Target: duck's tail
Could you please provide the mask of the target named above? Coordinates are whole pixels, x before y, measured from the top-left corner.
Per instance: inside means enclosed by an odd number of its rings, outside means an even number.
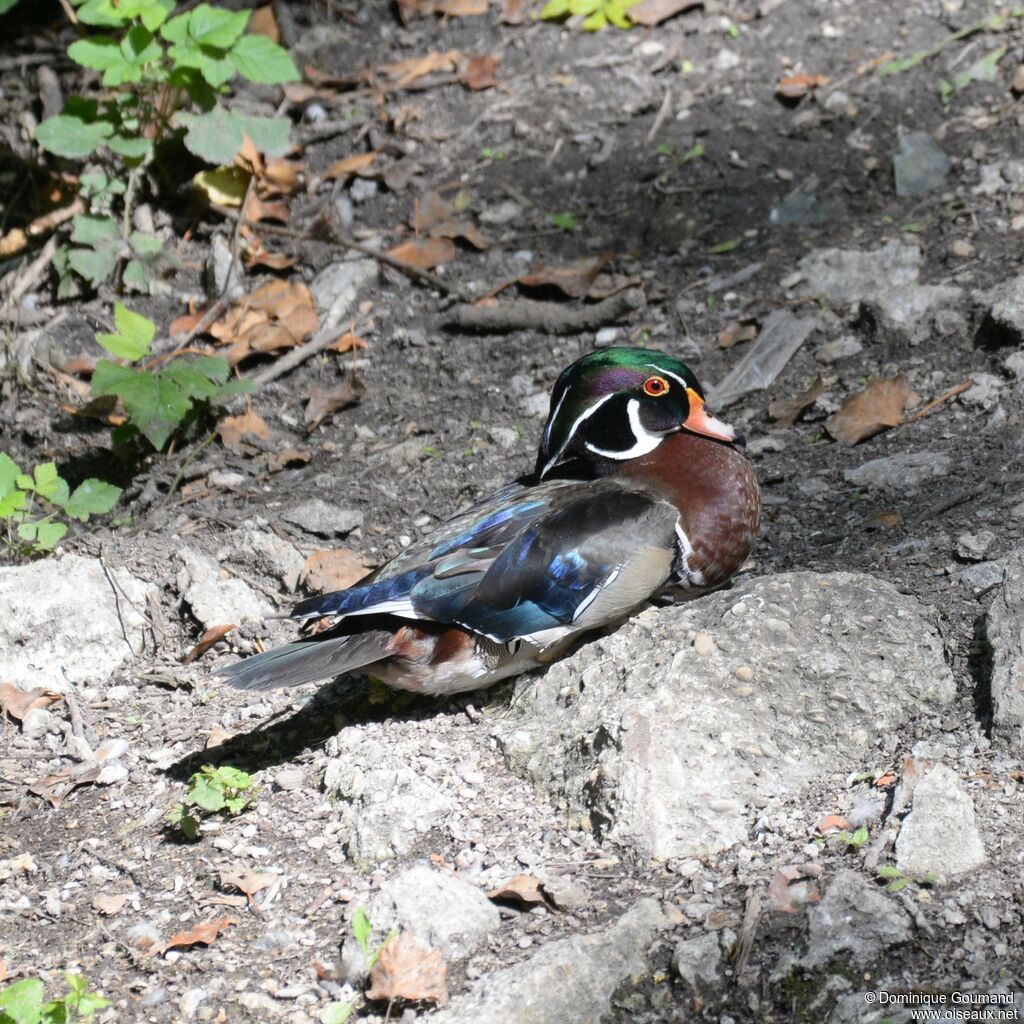
[[[239,689],[260,690],[290,687],[327,679],[371,665],[392,653],[390,647],[394,634],[385,630],[374,630],[354,635],[323,634],[283,645],[219,670],[214,674]]]

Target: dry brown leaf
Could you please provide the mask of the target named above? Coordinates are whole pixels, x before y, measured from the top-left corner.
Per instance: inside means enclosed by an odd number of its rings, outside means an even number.
[[[245,413],[227,417],[220,421],[216,428],[223,444],[234,451],[251,456],[260,450],[257,440],[269,441],[271,437],[270,429],[264,420],[252,409],[248,409]]]
[[[486,14],[488,7],[488,0],[437,0],[434,4],[434,10],[438,13],[451,17],[474,16]]]
[[[209,749],[220,745],[232,737],[234,733],[219,724],[215,724],[211,730],[205,742],[205,748]]]
[[[682,12],[700,4],[703,0],[643,0],[627,10],[628,18],[635,24],[646,26],[654,26]]]
[[[41,688],[36,688],[27,691],[21,690],[12,683],[0,683],[0,712],[5,712],[13,719],[20,722],[30,709],[37,708],[43,708],[63,699],[61,694]]]
[[[502,9],[501,20],[504,24],[515,25],[521,24],[526,20],[530,4],[533,0],[504,0]]]
[[[794,398],[786,400],[778,400],[771,403],[768,408],[768,413],[775,421],[775,427],[787,428],[792,427],[803,412],[810,408],[825,390],[825,385],[820,374],[809,388]]]
[[[604,266],[612,259],[614,252],[604,251],[595,256],[582,258],[562,266],[538,266],[518,278],[518,282],[525,287],[554,287],[570,297],[579,298],[586,296],[591,286]]]
[[[816,830],[820,835],[824,835],[830,832],[841,831],[849,831],[851,827],[850,823],[843,817],[835,814],[831,814],[824,817],[816,826]]]
[[[890,511],[884,511],[877,513],[875,518],[879,525],[888,528],[892,528],[900,525],[903,521],[903,517],[899,513]]]
[[[220,873],[220,881],[221,885],[235,888],[245,895],[251,905],[255,893],[267,888],[279,879],[276,874],[254,872],[242,864],[227,868],[221,868]]]
[[[461,238],[468,242],[476,249],[483,250],[487,248],[488,244],[487,240],[475,225],[468,221],[446,221],[430,227],[429,234],[432,238],[445,238],[450,239]]]
[[[166,943],[152,947],[147,955],[151,957],[163,953],[170,949],[184,947],[198,944],[209,945],[215,941],[218,935],[230,927],[237,925],[238,921],[227,916],[197,925],[188,931],[176,933]]]
[[[247,26],[248,32],[265,36],[276,43],[280,43],[281,36],[271,3],[256,9],[252,14]]]
[[[379,151],[373,151],[368,153],[356,154],[340,159],[331,165],[321,176],[324,180],[332,180],[342,177],[346,178],[352,176],[367,176],[367,172],[376,159]]]
[[[451,261],[455,256],[455,248],[451,239],[440,237],[422,239],[411,239],[388,250],[387,255],[401,262],[420,269],[429,270],[443,263]]]
[[[309,463],[312,458],[312,452],[307,449],[286,448],[269,456],[267,464],[268,473],[277,473],[287,468]]]
[[[314,552],[306,559],[299,578],[301,584],[311,591],[327,593],[348,588],[361,580],[369,573],[370,569],[355,552],[345,548],[329,550],[319,550]]]
[[[415,941],[409,933],[404,932],[383,945],[371,973],[371,987],[366,993],[367,998],[377,1000],[391,1000],[398,999],[416,1002],[431,1002],[443,1007],[449,1001],[446,984],[447,968],[438,949],[425,951]]]
[[[355,334],[354,332],[349,331],[341,335],[338,339],[327,346],[327,350],[339,353],[344,353],[366,349],[370,347],[369,342]]]
[[[422,56],[410,58],[380,66],[376,70],[379,77],[389,81],[389,89],[400,90],[407,88],[419,79],[431,74],[440,73],[450,73],[456,71],[462,54],[455,49],[444,52],[432,51]]]
[[[234,365],[253,353],[264,353],[295,346],[319,328],[319,319],[311,293],[306,285],[295,281],[272,280],[244,297],[221,318],[209,327],[208,331],[221,345],[231,345],[227,355],[230,364]]]
[[[852,445],[902,423],[905,410],[919,402],[919,398],[903,375],[895,378],[877,378],[871,381],[864,390],[847,398],[842,407],[825,422],[826,430],[840,443]]]
[[[1017,68],[1011,83],[1011,89],[1015,95],[1019,96],[1024,93],[1024,64],[1020,64]]]
[[[734,320],[726,323],[719,333],[718,338],[719,347],[725,349],[733,347],[737,343],[753,341],[757,336],[759,330],[755,324],[743,324]]]
[[[543,885],[540,880],[530,874],[519,874],[486,893],[488,899],[505,901],[512,900],[525,906],[542,905],[547,905],[548,901],[543,891]]]
[[[477,91],[488,89],[497,85],[496,73],[500,58],[495,55],[481,55],[466,57],[459,68],[459,81],[472,90]]]
[[[96,893],[92,899],[92,907],[105,916],[113,916],[120,912],[123,908],[128,899],[128,894],[118,894]]]
[[[204,632],[197,643],[190,649],[183,659],[183,664],[189,664],[196,660],[208,651],[231,631],[237,628],[237,624],[225,624],[211,627]]]
[[[14,255],[20,252],[27,247],[29,239],[25,231],[20,228],[14,228],[0,239],[0,258],[6,258]]]
[[[336,386],[330,389],[312,388],[304,413],[304,419],[307,432],[311,432],[326,419],[335,413],[358,404],[365,394],[365,386],[351,373]]]
[[[776,88],[776,94],[779,98],[790,101],[797,101],[816,89],[825,85],[829,82],[828,76],[817,74],[798,74],[780,78]]]

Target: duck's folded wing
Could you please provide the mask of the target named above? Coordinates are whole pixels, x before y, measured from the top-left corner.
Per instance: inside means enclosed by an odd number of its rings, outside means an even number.
[[[457,624],[502,643],[525,639],[542,647],[568,634],[615,621],[654,594],[669,578],[675,556],[678,512],[672,505],[645,492],[601,481],[532,489],[498,508],[481,507],[471,522],[460,516],[460,527],[424,552],[427,559],[394,575],[387,575],[366,584],[300,603],[292,614],[304,618],[386,614],[407,618]]]

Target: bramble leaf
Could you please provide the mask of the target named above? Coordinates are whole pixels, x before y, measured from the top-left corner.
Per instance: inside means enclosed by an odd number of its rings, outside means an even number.
[[[103,333],[97,335],[97,340],[101,346],[113,355],[135,362],[142,358],[148,351],[156,331],[156,325],[146,317],[130,310],[120,303],[116,301],[114,318],[118,334]]]
[[[35,134],[37,142],[47,150],[57,155],[71,159],[79,159],[89,156],[113,131],[113,127],[108,121],[100,120],[89,123],[74,115],[62,114],[43,121],[37,128]]]
[[[79,485],[71,495],[65,506],[66,515],[84,522],[92,515],[105,514],[113,508],[122,493],[120,488],[91,477]]]
[[[242,36],[231,48],[229,55],[239,73],[251,81],[267,84],[278,84],[300,80],[300,75],[288,51],[263,35],[251,34]]]

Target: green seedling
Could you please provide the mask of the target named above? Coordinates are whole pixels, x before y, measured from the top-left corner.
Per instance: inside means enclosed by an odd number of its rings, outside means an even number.
[[[886,890],[895,894],[908,886],[913,886],[917,884],[931,885],[938,881],[938,876],[933,872],[927,872],[919,882],[907,876],[896,867],[887,865],[879,868],[876,876],[887,881]]]
[[[390,930],[385,938],[375,949],[371,950],[370,945],[370,938],[372,934],[372,924],[364,907],[360,906],[354,912],[351,924],[351,928],[364,959],[365,968],[367,972],[371,971],[376,963],[384,946],[398,934],[396,930]]]
[[[555,227],[567,232],[573,231],[578,225],[577,219],[570,212],[562,212],[547,215],[547,221]]]
[[[100,333],[96,339],[105,350],[122,361],[99,360],[92,378],[91,394],[97,399],[106,396],[120,398],[129,419],[115,430],[114,442],[123,443],[135,435],[143,435],[155,449],[162,450],[172,436],[179,433],[185,434],[200,417],[238,394],[251,389],[251,383],[243,380],[228,380],[229,364],[225,358],[208,356],[174,358],[159,366],[157,358],[149,359],[152,369],[145,365],[156,330],[154,322],[116,302],[115,307],[116,333]]]
[[[97,993],[89,991],[88,984],[83,976],[67,972],[65,979],[71,991],[62,998],[44,1002],[45,988],[43,981],[36,978],[28,978],[6,986],[0,993],[0,1024],[91,1024],[97,1011],[110,1005],[109,1001]]]
[[[171,825],[180,830],[189,841],[197,840],[201,821],[210,815],[221,813],[228,817],[238,816],[251,802],[257,792],[252,778],[248,773],[229,766],[214,767],[207,765],[190,777],[184,800],[173,806],[168,815]]]
[[[53,462],[36,465],[31,475],[22,473],[16,462],[0,450],[0,526],[4,531],[4,541],[8,547],[22,554],[41,555],[52,551],[67,533],[68,525],[63,519],[73,519],[85,523],[93,516],[107,513],[113,508],[122,493],[120,488],[93,478],[87,479],[72,492]]]
[[[562,20],[571,16],[583,16],[582,28],[586,31],[599,31],[611,24],[622,29],[628,29],[634,26],[628,15],[628,9],[636,4],[640,0],[548,0],[538,15],[541,20]]]

